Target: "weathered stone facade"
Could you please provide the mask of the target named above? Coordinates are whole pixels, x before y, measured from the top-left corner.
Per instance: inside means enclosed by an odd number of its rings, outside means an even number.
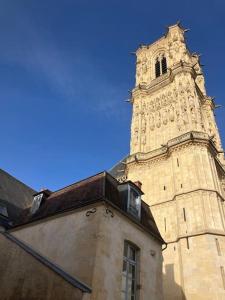
[[[30,224],[11,230],[11,235],[24,243],[54,263],[72,276],[77,278],[92,288],[91,294],[85,294],[85,299],[96,300],[110,300],[121,299],[122,275],[122,263],[123,257],[124,241],[131,241],[140,247],[140,287],[138,291],[138,299],[143,300],[148,299],[149,295],[155,300],[162,300],[162,260],[161,243],[144,230],[115,209],[110,206],[110,214],[106,210],[106,206],[102,204],[95,204],[94,206],[84,207],[78,211],[65,213],[58,216]],[[25,296],[23,299],[29,300]],[[151,255],[152,250],[155,254]]]
[[[127,176],[131,181],[141,180],[144,199],[150,206],[161,234],[168,244],[167,248],[164,252],[164,288],[165,300],[186,299],[190,300],[201,299],[225,299],[225,220],[224,216],[225,178],[224,157],[220,138],[213,111],[215,107],[213,99],[206,94],[201,66],[198,55],[190,53],[186,45],[184,35],[185,30],[178,24],[168,27],[168,31],[161,39],[150,45],[140,47],[137,51],[136,85],[132,92],[131,99],[133,106],[133,112],[131,128],[131,151],[130,156],[127,160]],[[166,57],[167,71],[156,78],[155,69],[155,63],[161,60]]]
[[[137,183],[128,182],[122,185],[107,172],[102,172],[53,192],[47,189],[35,193],[31,207],[24,210],[15,223],[0,212],[0,300],[53,300],[57,299],[92,300],[136,299],[145,300],[149,298],[156,300],[163,300],[162,283],[162,247],[165,243],[160,234],[148,205],[141,198],[142,192]]]
[[[4,235],[0,234],[0,247],[1,251],[0,260],[0,300],[49,300],[53,299],[58,300],[87,300],[86,294],[82,293],[79,289],[71,285],[49,268],[46,267],[31,255],[26,252],[17,245],[6,238]]]

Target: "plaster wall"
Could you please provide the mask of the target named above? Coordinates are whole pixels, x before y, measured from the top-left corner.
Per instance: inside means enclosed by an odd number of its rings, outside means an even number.
[[[163,299],[162,294],[162,259],[161,244],[138,226],[133,224],[129,219],[118,212],[112,209],[114,216],[113,218],[108,214],[105,213],[103,208],[99,236],[99,240],[96,255],[96,261],[94,275],[92,299],[94,300],[101,299],[113,300],[121,298],[121,283],[122,265],[124,245],[124,241],[129,241],[136,245],[139,249],[139,257],[138,261],[140,289],[138,291],[139,300],[146,300],[148,299],[159,300]],[[150,255],[152,250],[155,254],[154,256]]]
[[[71,275],[90,286],[92,283],[93,272],[95,261],[96,250],[98,238],[97,238],[99,222],[100,221],[98,215],[93,219],[92,213],[88,218],[85,213],[91,208],[87,208],[82,210],[47,219],[41,222],[34,223],[28,226],[21,227],[13,231],[12,234],[13,235],[47,258],[61,267]]]
[[[82,300],[89,299],[84,297],[81,291],[70,284],[52,270],[45,266],[17,245],[1,234],[0,235],[0,299],[3,300],[69,300]]]
[[[115,209],[110,208],[113,214],[113,218],[110,213],[106,213],[106,208],[103,204],[94,206],[46,220],[32,225],[14,230],[12,234],[55,263],[60,266],[67,272],[87,284],[92,288],[92,292],[88,297],[92,300],[113,300],[121,298],[122,270],[124,240],[130,241],[140,248],[139,255],[140,284],[139,297],[140,300],[151,299],[158,300],[162,300],[162,259],[161,244],[137,225]],[[96,208],[96,211],[87,217],[85,213],[92,208]],[[152,256],[150,253],[152,249],[156,255]]]

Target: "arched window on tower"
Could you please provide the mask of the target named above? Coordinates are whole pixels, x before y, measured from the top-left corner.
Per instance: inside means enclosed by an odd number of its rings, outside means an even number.
[[[160,71],[160,62],[158,58],[156,59],[155,68],[155,76],[158,77],[159,77],[161,72]]]
[[[155,74],[156,78],[162,75],[163,74],[167,73],[167,61],[165,56],[164,55],[159,58],[159,57],[156,58],[155,67]]]
[[[167,71],[167,62],[165,57],[164,55],[161,61],[162,70],[162,74],[165,74]]]

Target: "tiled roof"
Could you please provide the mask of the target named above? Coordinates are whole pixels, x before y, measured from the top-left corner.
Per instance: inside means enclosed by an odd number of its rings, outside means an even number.
[[[119,210],[134,222],[143,227],[147,231],[149,232],[162,242],[164,242],[158,230],[148,205],[142,201],[142,209],[140,221],[130,215],[124,208],[123,200],[117,187],[119,185],[118,181],[106,172],[103,172],[73,184],[57,191],[51,193],[43,202],[43,203],[34,215],[31,214],[29,209],[25,210],[21,216],[20,222],[17,225],[28,223],[61,213],[65,211],[72,210],[94,203],[102,201],[105,201],[113,206],[114,208]]]

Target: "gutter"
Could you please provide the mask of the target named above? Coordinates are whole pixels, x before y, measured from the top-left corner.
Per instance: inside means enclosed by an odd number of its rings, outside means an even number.
[[[167,249],[168,244],[167,243],[163,244],[166,246],[163,248],[162,247],[162,252]]]

